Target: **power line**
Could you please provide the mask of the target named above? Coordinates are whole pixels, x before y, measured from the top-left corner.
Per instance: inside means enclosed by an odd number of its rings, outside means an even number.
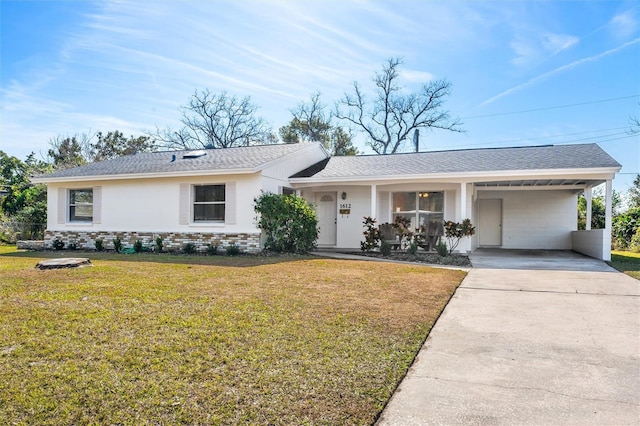
[[[553,106],[533,109],[516,111],[500,113],[481,115],[465,117],[460,118],[463,120],[468,119],[484,118],[518,114],[532,112],[549,110],[556,109],[567,108],[577,106],[614,101],[633,98],[640,97],[637,93],[636,95],[598,100],[579,103],[570,104],[557,106]]]

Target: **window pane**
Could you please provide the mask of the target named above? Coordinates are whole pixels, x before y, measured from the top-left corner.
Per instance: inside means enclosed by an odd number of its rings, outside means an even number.
[[[416,206],[415,197],[416,199],[416,192],[410,192],[406,193],[393,193],[393,212],[415,212]]]
[[[225,185],[202,185],[195,187],[195,202],[225,202]]]
[[[70,204],[76,204],[85,203],[92,204],[93,200],[93,191],[90,189],[84,189],[80,190],[70,190]]]
[[[419,195],[419,210],[423,211],[438,212],[442,212],[444,203],[444,194],[441,192],[420,192]]]
[[[70,206],[70,221],[75,221],[92,222],[93,205],[79,205],[77,206]]]
[[[194,221],[224,221],[225,211],[225,204],[195,204],[194,207]]]

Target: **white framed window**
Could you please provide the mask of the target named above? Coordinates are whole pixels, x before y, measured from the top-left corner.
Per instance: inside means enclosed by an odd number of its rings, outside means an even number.
[[[215,185],[193,185],[193,196],[192,219],[194,223],[203,222],[215,222],[224,223],[225,219],[226,199],[226,189],[224,184],[219,184]]]
[[[83,189],[70,189],[68,196],[68,218],[69,222],[86,222],[90,223],[93,222],[94,208],[94,199],[93,188],[85,188]]]
[[[393,194],[392,215],[394,222],[396,217],[401,216],[411,220],[411,228],[416,229],[431,222],[439,222],[443,221],[444,213],[444,192],[398,192]]]
[[[286,187],[281,187],[281,194],[284,195],[296,195],[296,191],[294,188]]]

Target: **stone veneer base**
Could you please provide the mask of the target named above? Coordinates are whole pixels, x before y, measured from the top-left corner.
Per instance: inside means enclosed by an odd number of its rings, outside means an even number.
[[[261,251],[260,240],[260,233],[216,233],[194,232],[190,233],[174,232],[138,232],[132,231],[120,232],[100,231],[96,232],[90,231],[54,231],[46,230],[44,237],[44,248],[53,248],[53,240],[62,240],[67,248],[70,243],[75,243],[78,249],[95,249],[95,240],[102,240],[104,249],[113,250],[114,246],[113,242],[116,237],[120,239],[124,248],[131,248],[137,240],[141,241],[144,247],[154,248],[157,237],[163,238],[163,251],[180,251],[188,243],[193,244],[200,253],[206,251],[209,244],[219,247],[223,250],[232,245],[238,247],[242,252],[255,253]]]

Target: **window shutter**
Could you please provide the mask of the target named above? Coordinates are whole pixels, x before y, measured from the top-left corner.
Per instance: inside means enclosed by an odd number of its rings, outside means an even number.
[[[101,203],[101,192],[102,186],[93,187],[93,224],[101,224],[101,208],[102,210]]]
[[[236,224],[236,207],[237,203],[236,198],[236,182],[227,182],[225,186],[225,224]]]
[[[187,183],[181,183],[179,186],[180,195],[179,193],[179,224],[185,225],[190,223],[189,217],[191,209],[190,202],[190,185]]]
[[[57,224],[66,224],[67,210],[68,205],[67,200],[67,192],[66,188],[58,188],[58,217]]]

